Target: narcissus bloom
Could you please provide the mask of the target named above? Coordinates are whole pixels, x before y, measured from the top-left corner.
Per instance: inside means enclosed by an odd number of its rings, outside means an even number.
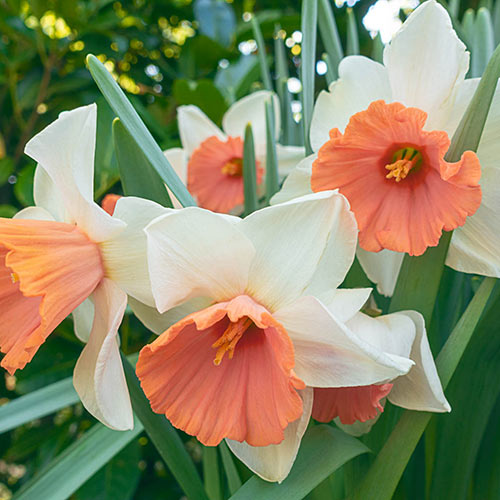
[[[213,446],[225,438],[233,452],[265,480],[282,481],[289,472],[312,411],[313,387],[352,387],[385,383],[407,373],[414,364],[409,355],[416,335],[414,322],[404,315],[393,315],[388,321],[392,328],[360,328],[360,335],[343,324],[355,316],[370,295],[370,289],[337,290],[355,257],[357,227],[344,196],[331,192],[322,192],[258,211],[243,219],[193,208],[170,212],[147,225],[148,259],[153,293],[159,312],[171,311],[178,321],[140,352],[137,374],[154,411],[166,415],[173,425],[198,438],[203,444]]]
[[[165,151],[165,155],[196,200],[199,206],[216,212],[227,213],[240,208],[244,203],[242,171],[243,165],[243,141],[246,124],[250,123],[253,131],[257,165],[257,181],[259,185],[265,174],[266,146],[266,132],[265,103],[272,101],[275,115],[275,132],[277,140],[280,128],[279,102],[276,95],[268,91],[259,91],[243,98],[232,105],[225,114],[222,121],[223,131],[218,128],[200,109],[193,105],[178,107],[178,124],[182,148],[175,148]],[[280,173],[285,176],[304,156],[304,148],[293,146],[282,146],[277,143],[277,154]]]
[[[499,125],[500,93],[496,92],[476,156],[469,151],[454,166],[443,162],[443,156],[480,79],[464,80],[469,64],[469,54],[453,30],[447,11],[433,0],[427,0],[412,13],[385,49],[383,65],[361,56],[346,57],[339,66],[340,78],[318,96],[311,125],[311,143],[316,153],[291,175],[277,201],[308,192],[312,189],[337,188],[347,196],[360,226],[360,247],[358,257],[370,279],[378,283],[381,293],[392,294],[404,252],[419,254],[429,245],[435,245],[441,231],[455,228],[446,264],[459,271],[500,277],[499,233],[495,226],[500,212]]]
[[[118,202],[113,218],[93,201],[93,166],[96,126],[96,105],[91,105],[60,114],[58,119],[28,142],[25,152],[38,162],[34,183],[35,206],[24,209],[12,219],[0,219],[0,346],[4,355],[1,365],[11,374],[28,364],[41,345],[65,317],[74,313],[76,334],[87,343],[75,367],[74,385],[88,411],[111,428],[122,430],[133,428],[133,417],[116,338],[129,293],[138,300],[153,305],[145,259],[145,237],[141,228],[164,210],[156,204],[133,198],[123,198]]]

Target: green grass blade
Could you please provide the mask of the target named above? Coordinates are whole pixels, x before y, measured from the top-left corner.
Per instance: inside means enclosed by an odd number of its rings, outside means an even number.
[[[380,34],[379,32],[373,40],[372,50],[371,57],[373,60],[383,64],[383,54],[385,46],[384,45],[381,38]]]
[[[203,449],[203,456],[202,460],[203,464],[203,473],[205,490],[210,500],[222,500],[222,496],[220,475],[217,448],[204,446]]]
[[[274,48],[274,52],[276,72],[276,86],[280,104],[281,126],[280,136],[281,144],[292,144],[292,132],[294,124],[291,107],[290,96],[287,86],[287,82],[289,78],[288,63],[283,37],[281,33],[281,29],[279,25],[275,26]]]
[[[358,489],[354,493],[351,500],[364,500],[368,498],[372,500],[390,500],[392,497],[407,464],[432,415],[432,413],[405,411],[369,470]],[[445,344],[438,357],[436,363],[443,387],[446,388],[478,323],[493,290],[496,279],[486,277]]]
[[[256,17],[252,16],[251,22],[254,35],[257,44],[258,50],[259,64],[260,62],[261,75],[264,86],[266,89],[272,91],[273,89],[272,81],[267,59],[266,54],[266,48],[260,26]]]
[[[301,30],[303,37],[302,41],[301,64],[300,71],[302,83],[302,116],[304,140],[306,155],[312,154],[312,149],[310,143],[309,132],[312,119],[314,100],[316,53],[317,10],[317,0],[302,0]]]
[[[338,78],[338,66],[344,55],[341,41],[339,35],[333,11],[329,0],[319,0],[319,11],[318,22],[321,38],[326,51],[328,70],[330,73],[328,78],[333,81]]]
[[[169,469],[188,498],[192,500],[209,500],[207,496],[200,478],[193,462],[185,448],[176,430],[163,415],[156,414],[151,410],[149,402],[143,392],[133,367],[126,357],[122,355],[124,369],[134,411],[144,426],[145,430]]]
[[[473,44],[471,54],[471,77],[479,77],[482,75],[493,52],[495,47],[493,24],[489,10],[483,7],[478,10],[476,18],[473,39]]]
[[[87,61],[88,67],[92,76],[108,103],[112,108],[120,119],[124,126],[141,149],[161,178],[169,187],[179,201],[184,206],[195,206],[196,204],[184,185],[178,177],[156,142],[123,92],[103,64],[94,55],[87,55]]]
[[[463,40],[471,51],[473,44],[475,25],[475,13],[473,9],[467,9],[464,14],[462,21],[462,30],[464,39]]]
[[[96,472],[110,460],[131,441],[137,437],[143,430],[141,422],[136,419],[134,430],[123,432],[111,430],[101,424],[97,424],[81,438],[67,448],[36,476],[25,485],[21,489],[15,496],[16,500],[48,499],[53,500],[65,500],[69,497]]]
[[[219,448],[225,473],[228,482],[228,486],[230,495],[234,495],[241,486],[242,482],[236,467],[231,453],[225,441],[222,441],[219,446]]]
[[[166,188],[160,177],[140,148],[118,118],[114,120],[112,127],[116,158],[120,173],[121,181],[125,196],[137,196],[154,201],[164,206],[169,207],[173,206]]]
[[[460,0],[450,0],[448,4],[448,10],[450,14],[450,16],[456,19],[458,15],[460,8]]]
[[[357,27],[357,23],[354,11],[352,8],[347,8],[347,32],[346,55],[358,55],[360,51],[359,42],[359,37]]]
[[[288,477],[280,484],[267,482],[255,476],[249,480],[232,496],[230,500],[253,500],[257,499],[274,500],[301,500],[320,483],[346,462],[359,455],[368,451],[368,448],[356,439],[338,430],[326,425],[318,425],[309,429],[304,437],[295,463]]]
[[[273,195],[279,190],[279,181],[278,164],[275,137],[275,129],[274,110],[271,102],[267,102],[265,107],[266,115],[266,195],[266,199],[268,203]]]
[[[495,47],[500,43],[500,2],[496,1],[494,6],[493,13],[493,23]]]
[[[251,124],[247,124],[245,131],[244,143],[243,166],[244,194],[244,210],[246,216],[258,209],[257,184],[256,177],[256,165],[254,143]]]
[[[438,246],[427,250],[422,256],[416,257],[405,256],[396,287],[390,306],[390,312],[407,309],[415,309],[422,313],[428,324],[430,321],[442,274],[447,251],[451,237],[451,233],[444,233]],[[450,147],[445,157],[448,162],[457,162],[465,150],[476,151],[478,147],[500,74],[500,47],[498,47],[493,54],[475,93],[452,139]]]
[[[43,417],[78,402],[79,398],[73,387],[72,378],[70,377],[20,397],[0,407],[0,433],[6,432],[33,420]]]

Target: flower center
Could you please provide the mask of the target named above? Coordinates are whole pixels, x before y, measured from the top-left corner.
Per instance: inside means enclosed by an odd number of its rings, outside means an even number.
[[[399,182],[407,177],[411,169],[415,167],[420,167],[422,160],[422,154],[417,150],[411,147],[406,147],[396,151],[393,155],[392,159],[392,163],[385,165],[385,169],[389,171],[385,178],[389,179],[394,178],[396,182]]]
[[[229,160],[222,166],[221,171],[223,174],[228,175],[234,177],[238,176],[238,177],[242,176],[243,164],[243,159],[235,157]]]
[[[215,355],[214,363],[216,366],[220,365],[225,354],[229,351],[229,359],[233,358],[235,348],[238,342],[242,337],[245,332],[253,323],[249,317],[243,317],[235,322],[230,322],[223,334],[219,338],[212,346],[214,349],[217,348],[216,357]]]

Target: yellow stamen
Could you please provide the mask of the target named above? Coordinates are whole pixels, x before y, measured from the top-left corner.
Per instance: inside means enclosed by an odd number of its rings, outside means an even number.
[[[396,182],[399,182],[407,177],[412,168],[420,166],[422,160],[422,156],[420,152],[410,147],[397,150],[393,157],[393,162],[385,166],[385,169],[390,171],[385,177],[388,179],[394,178]]]
[[[229,352],[229,359],[233,359],[234,352],[236,345],[248,328],[253,324],[251,319],[247,317],[242,317],[236,322],[230,322],[227,328],[221,336],[212,346],[213,348],[217,348],[216,357],[215,355],[214,363],[217,367],[221,362],[226,352]]]
[[[19,277],[17,273],[13,272],[11,274],[11,279],[13,284],[17,283],[19,281]]]
[[[222,166],[221,171],[223,174],[231,176],[242,176],[243,162],[242,158],[233,158],[227,162]]]

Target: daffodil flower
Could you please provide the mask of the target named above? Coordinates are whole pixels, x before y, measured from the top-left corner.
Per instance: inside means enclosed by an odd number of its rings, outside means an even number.
[[[94,156],[96,131],[96,105],[91,105],[62,113],[59,118],[28,142],[25,152],[38,162],[34,183],[35,206],[24,209],[12,219],[0,219],[0,346],[5,355],[0,364],[11,374],[25,366],[33,357],[41,345],[66,316],[73,312],[76,334],[87,343],[75,367],[74,385],[84,405],[91,414],[113,429],[123,430],[133,428],[133,416],[116,337],[126,307],[128,294],[152,306],[152,298],[145,260],[146,240],[142,229],[150,220],[162,213],[163,208],[153,203],[133,198],[119,199],[113,218],[93,201]]]
[[[356,222],[345,198],[337,193],[325,191],[261,210],[243,219],[196,208],[169,210],[146,227],[149,267],[153,294],[159,312],[173,311],[178,321],[141,350],[136,372],[154,411],[165,415],[173,425],[198,438],[204,445],[213,446],[225,439],[233,452],[256,473],[268,481],[282,481],[290,471],[313,408],[314,388],[339,388],[385,384],[413,371],[414,361],[410,359],[417,334],[414,320],[403,314],[392,315],[382,329],[379,322],[358,324],[357,314],[369,296],[370,289],[338,289],[354,259],[357,236]],[[429,383],[426,368],[416,367],[417,385]]]
[[[280,128],[278,97],[273,93],[268,91],[258,91],[234,103],[225,114],[222,120],[222,131],[198,108],[192,105],[178,107],[178,124],[182,148],[171,148],[164,153],[180,178],[201,207],[217,212],[228,213],[239,209],[244,203],[242,170],[243,162],[243,141],[246,125],[251,123],[253,132],[257,166],[257,183],[260,184],[265,173],[266,157],[266,129],[265,106],[266,102],[272,102],[275,116],[275,136],[277,140]],[[280,175],[284,176],[305,156],[303,147],[277,145],[277,154]]]
[[[381,293],[392,295],[404,253],[421,254],[427,246],[436,246],[442,230],[454,230],[446,264],[459,271],[500,277],[499,234],[495,226],[500,207],[500,170],[498,166],[498,114],[500,94],[496,93],[477,153],[466,152],[458,163],[449,164],[442,157],[480,80],[464,80],[469,64],[469,53],[454,31],[447,11],[433,0],[427,0],[412,13],[385,49],[383,65],[361,56],[346,57],[339,66],[340,78],[318,96],[311,125],[311,143],[316,154],[308,158],[292,173],[274,202],[316,190],[337,188],[346,195],[356,216],[360,229],[359,260],[371,280],[377,283]]]

